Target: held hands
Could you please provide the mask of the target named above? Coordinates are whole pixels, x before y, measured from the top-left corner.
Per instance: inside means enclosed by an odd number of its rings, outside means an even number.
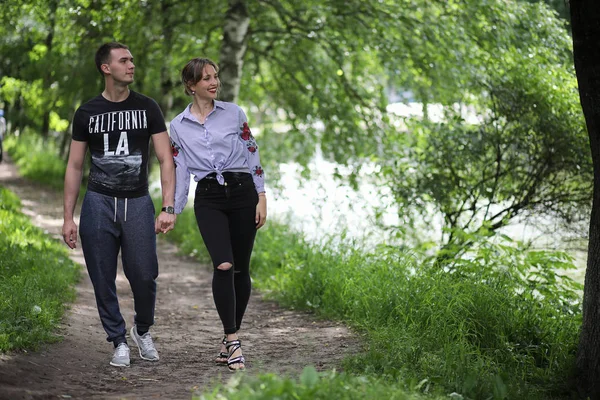
[[[256,213],[255,217],[256,229],[260,229],[266,223],[267,213],[267,206],[266,195],[262,192],[258,194],[258,203],[256,207]]]
[[[174,228],[176,220],[176,214],[168,214],[162,211],[156,219],[155,224],[155,233],[166,233]],[[62,232],[64,242],[72,249],[75,249],[77,246],[77,226],[73,220],[64,222]]]
[[[176,214],[170,214],[163,211],[156,217],[155,226],[155,231],[158,235],[158,233],[166,233],[173,229],[175,225],[176,219]]]
[[[62,234],[64,242],[72,249],[75,249],[77,246],[77,226],[73,220],[63,222]]]
[[[176,219],[176,215],[167,213],[163,211],[156,217],[155,226],[155,231],[158,235],[158,233],[166,233],[173,229],[175,225]]]

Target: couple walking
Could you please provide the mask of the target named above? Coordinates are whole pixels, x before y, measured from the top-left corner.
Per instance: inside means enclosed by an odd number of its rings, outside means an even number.
[[[177,216],[187,204],[191,174],[196,182],[194,208],[197,224],[213,263],[212,289],[215,305],[223,327],[223,336],[216,362],[225,364],[233,371],[246,368],[238,335],[251,292],[249,265],[256,232],[266,222],[266,201],[263,172],[256,143],[249,129],[245,113],[238,105],[216,100],[220,84],[217,65],[209,59],[194,58],[182,70],[181,78],[185,91],[193,101],[171,121],[169,137],[162,112],[155,100],[128,89],[134,78],[135,67],[129,47],[113,41],[102,45],[96,52],[95,63],[104,80],[104,91],[78,108],[73,118],[71,147],[65,177],[63,239],[71,249],[77,246],[78,228],[74,221],[74,212],[83,175],[85,155],[89,147],[91,162],[87,190],[81,206],[79,234],[87,269],[93,286],[100,319],[114,350],[110,365],[121,367],[130,366],[130,352],[126,336],[126,325],[119,308],[116,290],[117,256],[121,252],[123,270],[133,293],[135,317],[130,336],[143,360],[158,361],[159,356],[149,331],[154,322],[158,263],[156,251],[156,235],[174,229]],[[148,164],[150,139],[159,162],[162,193],[162,208],[157,217],[148,190]]]

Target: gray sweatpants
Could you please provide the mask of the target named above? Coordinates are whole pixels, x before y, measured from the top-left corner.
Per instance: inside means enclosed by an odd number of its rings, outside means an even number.
[[[149,195],[130,199],[116,198],[87,190],[82,205],[80,220],[80,233],[83,251],[88,272],[93,285],[99,314],[103,326],[108,336],[107,340],[116,344],[125,341],[126,329],[125,322],[120,311],[116,290],[117,258],[120,250],[125,275],[129,281],[134,299],[135,323],[140,330],[145,331],[153,324],[156,293],[156,279],[158,275],[158,265],[156,249],[156,236],[154,228],[154,206]]]

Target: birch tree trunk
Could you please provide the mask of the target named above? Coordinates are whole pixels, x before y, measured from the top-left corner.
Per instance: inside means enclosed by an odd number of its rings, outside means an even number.
[[[249,27],[250,19],[245,0],[228,0],[229,8],[225,16],[225,20],[223,30],[223,38],[220,52],[219,69],[219,74],[221,82],[221,88],[219,98],[224,101],[232,102],[236,102],[239,92],[240,87],[243,63],[243,58],[247,48],[247,41],[249,33]]]
[[[163,41],[162,43],[163,49],[163,60],[160,72],[160,95],[159,104],[164,115],[166,116],[171,110],[173,103],[173,89],[178,86],[171,78],[171,66],[173,42],[174,42],[174,29],[176,24],[171,16],[172,10],[174,3],[169,0],[163,0],[161,3],[161,13],[162,17],[161,21]]]
[[[49,29],[45,39],[45,43],[47,50],[46,55],[50,61],[52,59],[53,44],[56,25],[56,14],[58,7],[58,0],[52,0],[49,4],[49,16],[48,27]],[[49,136],[50,112],[53,108],[53,104],[48,104],[49,98],[44,106],[44,111],[42,119],[42,123],[41,132],[43,137],[46,138]],[[47,68],[43,74],[43,88],[45,93],[48,93],[52,82],[52,68]]]

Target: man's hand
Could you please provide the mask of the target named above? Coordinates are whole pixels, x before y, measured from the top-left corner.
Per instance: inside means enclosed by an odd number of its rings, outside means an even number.
[[[173,229],[175,225],[176,219],[176,215],[167,213],[163,211],[157,216],[155,223],[155,231],[158,235],[158,233],[166,233]]]
[[[64,187],[64,202],[63,225],[62,232],[65,243],[72,249],[76,248],[77,242],[77,236],[78,230],[73,218],[75,208],[83,174],[83,165],[87,148],[87,142],[81,142],[72,140],[71,143],[68,161],[65,174]]]
[[[72,249],[77,248],[77,226],[73,220],[69,220],[64,222],[62,230],[63,239],[66,244]]]
[[[174,205],[175,181],[175,168],[170,138],[166,131],[152,135],[154,149],[160,166],[160,170],[162,194],[162,205]],[[176,218],[176,214],[169,214],[163,211],[158,216],[155,222],[155,233],[166,233],[174,228]]]

